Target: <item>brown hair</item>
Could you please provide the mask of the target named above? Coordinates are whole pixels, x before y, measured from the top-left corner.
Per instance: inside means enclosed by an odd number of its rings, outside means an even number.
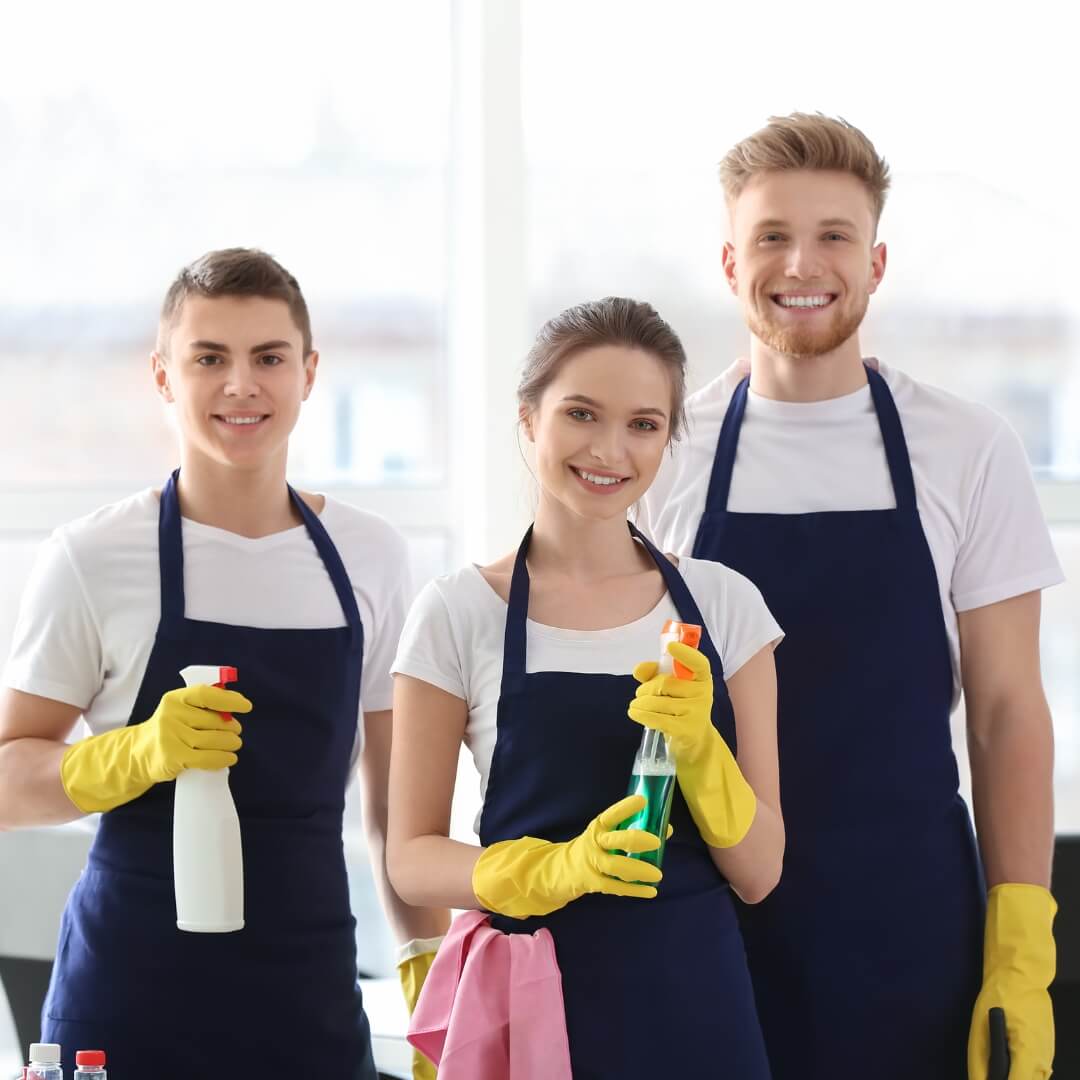
[[[878,155],[872,143],[860,130],[841,118],[832,118],[820,113],[811,114],[796,112],[784,117],[770,117],[766,126],[735,145],[721,161],[719,173],[727,202],[731,205],[753,177],[765,172],[801,169],[842,171],[851,174],[862,182],[871,198],[875,225],[879,222],[890,183],[889,167],[884,159]]]
[[[292,319],[302,335],[304,357],[312,351],[312,338],[309,313],[297,280],[270,255],[258,249],[228,248],[208,252],[182,269],[168,289],[163,303],[159,322],[158,351],[164,353],[168,331],[174,323],[185,300],[192,295],[214,298],[228,296],[247,296],[283,300],[288,306]]]
[[[661,362],[671,378],[672,396],[670,439],[677,439],[685,423],[684,407],[686,354],[679,337],[650,304],[621,297],[607,297],[568,308],[544,324],[526,358],[518,389],[518,401],[532,410],[536,407],[544,391],[553,380],[563,362],[572,355],[589,348],[611,345],[625,346],[651,354]]]

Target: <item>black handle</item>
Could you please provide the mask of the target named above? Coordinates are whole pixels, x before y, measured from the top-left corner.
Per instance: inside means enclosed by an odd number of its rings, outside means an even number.
[[[989,1061],[988,1080],[1008,1080],[1011,1062],[1007,1034],[1005,1011],[999,1007],[994,1007],[989,1010]]]

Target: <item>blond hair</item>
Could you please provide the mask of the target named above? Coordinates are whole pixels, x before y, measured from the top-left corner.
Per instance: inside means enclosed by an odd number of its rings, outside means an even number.
[[[851,174],[862,182],[871,198],[875,225],[879,222],[890,183],[889,167],[868,138],[855,126],[840,118],[832,118],[819,113],[796,112],[784,117],[770,117],[766,126],[735,145],[722,160],[718,173],[729,206],[754,177],[765,172],[801,169],[839,171]]]

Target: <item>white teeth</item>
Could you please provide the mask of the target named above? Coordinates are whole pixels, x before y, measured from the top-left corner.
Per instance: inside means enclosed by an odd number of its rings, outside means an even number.
[[[600,476],[578,469],[578,473],[589,482],[603,486],[607,486],[621,482],[620,478]]]
[[[220,418],[228,424],[239,425],[244,425],[253,424],[261,421],[264,417],[260,416],[244,417],[232,417],[224,416]]]
[[[833,297],[827,295],[817,296],[789,296],[779,295],[778,302],[781,306],[788,307],[799,307],[803,308],[820,307],[826,306]]]

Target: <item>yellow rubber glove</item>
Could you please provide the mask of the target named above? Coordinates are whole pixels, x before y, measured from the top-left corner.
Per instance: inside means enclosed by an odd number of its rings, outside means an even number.
[[[410,1018],[414,1010],[425,980],[435,958],[437,951],[427,951],[412,955],[400,962],[397,968]],[[437,1073],[434,1063],[414,1047],[412,1058],[412,1072],[413,1080],[435,1080]]]
[[[632,672],[640,684],[628,710],[629,717],[644,726],[662,731],[670,737],[680,789],[702,836],[710,846],[722,848],[737,845],[747,833],[755,817],[757,800],[725,741],[712,725],[713,684],[709,660],[700,651],[680,642],[670,642],[668,648],[669,654],[693,672],[693,680],[658,674],[657,662],[643,662]]]
[[[996,1006],[1004,1009],[1011,1062],[1009,1080],[1045,1080],[1051,1075],[1054,1053],[1054,1019],[1048,988],[1054,977],[1056,950],[1051,926],[1058,907],[1049,891],[1037,885],[1008,883],[995,886],[989,892],[984,944],[984,974],[982,988],[976,1001],[969,1038],[968,1051],[969,1080],[987,1080],[989,1060],[989,1010]]]
[[[253,706],[241,693],[206,685],[180,688],[164,694],[151,718],[143,722],[93,736],[71,745],[61,760],[61,777],[64,790],[74,805],[86,813],[109,811],[144,794],[155,783],[174,779],[186,768],[216,770],[235,765],[241,744],[239,722],[222,718],[219,713],[248,713]]]
[[[483,909],[516,918],[547,914],[590,892],[649,899],[656,895],[654,884],[661,880],[662,872],[652,865],[614,852],[644,852],[659,848],[658,837],[640,830],[613,831],[616,826],[641,810],[645,804],[644,796],[634,794],[619,801],[594,818],[580,835],[567,842],[555,843],[531,837],[497,843],[485,849],[473,869],[472,888]]]

